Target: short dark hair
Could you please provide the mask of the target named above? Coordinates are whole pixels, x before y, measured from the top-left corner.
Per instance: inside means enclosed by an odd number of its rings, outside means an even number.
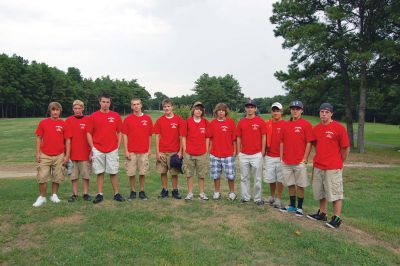
[[[173,103],[171,99],[167,98],[162,101],[162,106],[166,105],[167,104],[171,104],[169,105],[173,106]]]
[[[100,94],[99,98],[98,98],[100,102],[101,98],[106,98],[111,100],[111,98],[110,94],[106,93],[101,93],[103,94]]]

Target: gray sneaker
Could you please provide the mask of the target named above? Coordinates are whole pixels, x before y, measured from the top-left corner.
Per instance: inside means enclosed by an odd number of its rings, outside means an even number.
[[[274,197],[270,196],[269,196],[267,200],[267,202],[269,205],[273,205],[273,204],[275,201]]]
[[[200,201],[201,200],[205,200],[204,201],[208,200],[208,198],[205,193],[201,193],[199,196]]]
[[[189,201],[193,199],[193,193],[188,193],[186,197],[185,198],[186,201]]]
[[[276,208],[281,209],[282,208],[282,204],[280,199],[278,198],[276,198],[273,204],[273,207]]]

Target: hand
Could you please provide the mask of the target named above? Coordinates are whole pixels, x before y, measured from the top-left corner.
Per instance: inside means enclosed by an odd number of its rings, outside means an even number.
[[[163,161],[166,162],[166,157],[160,153],[158,152],[157,151],[156,156],[157,161],[161,161],[159,162]]]
[[[151,154],[151,150],[149,150],[147,154],[148,154],[148,158],[151,158],[149,157],[153,154]]]
[[[262,157],[265,157],[266,154],[265,151],[262,151]]]
[[[63,166],[66,166],[69,160],[69,157],[68,156],[64,156],[63,162]]]
[[[36,154],[36,162],[39,163],[40,163],[40,154],[38,154],[40,153]]]
[[[92,149],[89,154],[89,161],[92,161],[93,153]]]
[[[177,154],[180,159],[181,159],[183,155],[182,156],[182,152],[178,152]]]
[[[129,152],[130,151],[125,151],[125,157],[127,160],[131,160],[131,156]]]

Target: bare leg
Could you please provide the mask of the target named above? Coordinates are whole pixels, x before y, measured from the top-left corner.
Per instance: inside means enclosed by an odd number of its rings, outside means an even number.
[[[284,185],[282,183],[278,182],[277,198],[282,199],[282,195],[284,190]]]
[[[59,183],[57,183],[53,182],[52,185],[52,194],[57,194],[59,187]]]
[[[83,184],[83,192],[84,194],[88,194],[89,184],[90,180],[89,182],[89,179],[84,179],[82,180]]]
[[[214,182],[215,192],[220,192],[220,186],[221,182],[219,177],[218,179],[215,179]]]
[[[228,180],[229,191],[232,192],[234,192],[234,184],[235,184],[234,180]]]
[[[167,189],[167,173],[163,174],[161,174],[161,176],[162,188]]]
[[[103,193],[104,177],[104,173],[99,174],[97,175],[97,179],[98,193]]]
[[[112,185],[114,191],[114,195],[115,194],[119,193],[119,188],[118,179],[116,174],[110,174],[110,177]]]
[[[295,185],[292,185],[288,187],[289,196],[296,196],[296,189]]]
[[[74,195],[78,195],[78,179],[73,180],[71,181],[72,183],[72,194]]]
[[[297,197],[300,198],[304,198],[304,188],[302,187],[297,186]]]
[[[204,193],[204,178],[202,177],[198,177],[198,181],[199,191],[200,194]]]
[[[187,181],[188,193],[193,193],[193,185],[194,181],[193,183],[193,178],[191,177],[187,177]]]
[[[273,197],[274,199],[275,195],[276,187],[276,183],[274,182],[275,183],[271,183],[269,184],[271,197]]]
[[[172,175],[172,185],[173,189],[177,189],[178,187],[178,175]]]
[[[140,191],[144,191],[144,187],[145,177],[144,175],[140,175],[139,177],[139,181]]]
[[[320,200],[320,212],[325,213],[326,215],[327,211],[327,202],[326,198],[324,198]]]
[[[39,190],[40,196],[45,197],[46,197],[47,186],[47,182],[45,183],[39,183]]]
[[[130,179],[131,191],[136,191],[136,179],[135,175],[131,176],[130,175]]]
[[[334,215],[335,215],[340,217],[341,215],[342,204],[342,200],[340,199],[333,202],[333,209]]]

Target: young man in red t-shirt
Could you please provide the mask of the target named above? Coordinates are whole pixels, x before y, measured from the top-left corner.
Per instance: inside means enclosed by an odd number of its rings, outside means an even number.
[[[204,105],[200,102],[194,102],[191,112],[192,116],[187,119],[181,129],[182,143],[184,158],[183,162],[187,181],[188,193],[184,200],[193,200],[193,177],[196,172],[198,177],[199,195],[199,200],[208,200],[207,196],[204,192],[204,178],[207,174],[208,165],[207,154],[209,146],[208,127],[209,123],[204,117]]]
[[[236,174],[236,165],[235,161],[236,149],[236,126],[234,120],[228,117],[229,109],[227,105],[223,103],[218,103],[214,109],[214,117],[209,126],[210,148],[210,175],[214,182],[214,186],[215,190],[213,196],[213,200],[219,200],[221,197],[220,182],[221,184],[220,178],[222,173],[222,169],[224,169],[225,176],[227,179],[229,188],[228,199],[234,201],[237,197],[234,191],[234,185]]]
[[[167,187],[167,173],[169,172],[172,177],[172,188],[173,186],[172,196],[176,199],[181,199],[178,188],[178,178],[179,170],[171,167],[170,162],[172,155],[177,154],[179,158],[182,158],[182,147],[180,139],[180,130],[183,124],[182,118],[178,115],[173,113],[173,102],[169,99],[164,99],[162,103],[164,114],[156,122],[154,126],[154,130],[156,145],[156,169],[161,176],[162,188],[159,198],[167,198],[169,194]]]
[[[283,212],[289,212],[294,213],[298,216],[303,216],[304,212],[302,207],[304,199],[304,188],[308,186],[307,171],[307,166],[306,166],[311,149],[311,142],[314,140],[312,132],[312,127],[311,123],[301,117],[303,110],[303,102],[297,100],[290,102],[291,119],[285,123],[281,134],[280,155],[282,162],[282,170],[284,183],[288,188],[290,199],[290,205],[280,209]],[[296,195],[298,204],[296,208]]]
[[[350,150],[350,143],[345,127],[332,119],[333,111],[333,106],[329,103],[323,103],[320,107],[320,116],[321,122],[314,127],[313,131],[315,139],[315,148],[316,152],[313,160],[314,164],[313,181],[313,190],[315,199],[319,200],[320,206],[319,210],[314,214],[307,215],[308,218],[318,221],[327,221],[327,206],[328,202],[333,202],[333,209],[334,215],[330,221],[325,224],[331,228],[338,228],[342,222],[340,217],[341,213],[343,194],[343,180],[342,175],[343,163],[346,159]]]
[[[266,155],[264,159],[264,181],[269,184],[270,190],[270,195],[267,201],[276,208],[281,208],[282,195],[284,188],[283,182],[282,167],[280,157],[280,134],[285,122],[282,118],[283,112],[283,108],[282,103],[276,102],[271,105],[272,118],[266,121],[267,135],[266,150]]]
[[[251,175],[254,175],[254,202],[258,205],[262,205],[265,203],[262,199],[262,176],[263,158],[265,154],[266,136],[266,127],[263,119],[256,115],[257,106],[255,100],[248,100],[245,105],[246,116],[239,121],[237,128],[237,149],[239,156],[241,179],[241,192],[242,196],[241,201],[243,203],[250,201],[251,197],[250,192],[250,179]]]
[[[70,159],[72,162],[72,170],[70,176],[72,184],[72,194],[68,201],[71,202],[75,202],[78,198],[78,182],[79,174],[82,178],[83,186],[83,199],[86,201],[90,201],[91,197],[88,192],[90,176],[91,176],[91,164],[89,160],[90,148],[87,139],[86,131],[86,127],[88,123],[88,116],[83,115],[84,107],[84,103],[78,99],[73,102],[73,110],[74,114],[66,119],[66,123],[71,133],[71,152]]]
[[[36,160],[38,164],[37,180],[39,185],[39,196],[33,205],[33,207],[38,207],[46,203],[47,182],[52,180],[52,195],[49,199],[55,203],[61,202],[57,195],[59,185],[64,179],[64,167],[68,162],[70,154],[70,136],[65,122],[60,117],[62,110],[62,106],[57,102],[51,102],[48,107],[48,111],[51,117],[41,120],[36,130]]]
[[[145,176],[148,172],[149,168],[149,157],[151,153],[151,138],[153,127],[152,121],[150,117],[142,112],[142,101],[138,98],[131,99],[131,106],[133,113],[127,116],[124,120],[122,128],[122,132],[124,141],[125,155],[126,161],[125,163],[127,174],[130,178],[131,192],[128,200],[134,200],[136,197],[136,172],[139,171],[139,198],[143,200],[147,199],[144,189]]]
[[[103,194],[104,174],[109,173],[114,192],[114,200],[121,202],[125,200],[119,192],[119,187],[117,175],[119,168],[119,158],[118,151],[121,141],[121,131],[122,121],[119,114],[110,110],[111,98],[108,94],[104,94],[99,97],[100,110],[93,113],[89,118],[89,122],[87,126],[87,137],[90,148],[91,146],[92,170],[97,176],[98,193],[93,202],[95,204],[102,202],[104,198]]]

